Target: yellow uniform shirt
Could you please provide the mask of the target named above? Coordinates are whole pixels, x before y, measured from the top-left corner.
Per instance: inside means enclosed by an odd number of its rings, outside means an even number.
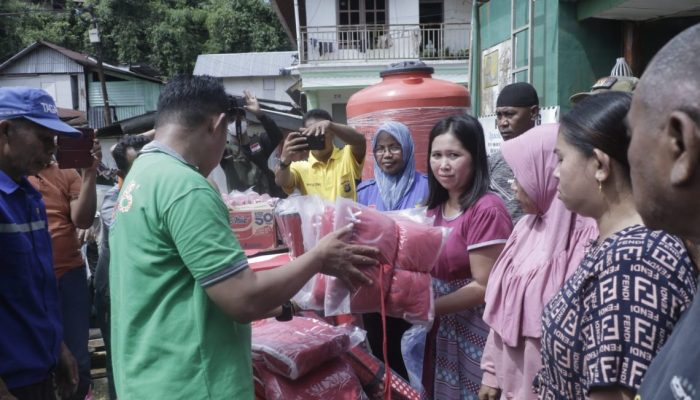
[[[362,162],[357,162],[352,153],[351,146],[347,145],[342,149],[334,148],[330,157],[326,163],[318,161],[311,153],[307,161],[299,161],[291,163],[290,170],[294,181],[291,186],[283,188],[289,195],[296,189],[299,189],[302,195],[318,195],[327,200],[334,200],[339,196],[357,201],[356,186],[356,180],[361,179]]]

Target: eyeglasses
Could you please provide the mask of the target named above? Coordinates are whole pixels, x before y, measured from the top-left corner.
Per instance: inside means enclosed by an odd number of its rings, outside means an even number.
[[[378,156],[380,156],[384,155],[387,151],[391,154],[396,155],[401,153],[402,152],[402,148],[398,146],[391,146],[387,148],[383,147],[378,147],[374,150],[374,154]]]

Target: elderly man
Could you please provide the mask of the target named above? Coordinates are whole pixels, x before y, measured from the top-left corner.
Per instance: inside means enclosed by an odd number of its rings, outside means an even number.
[[[505,86],[497,98],[496,111],[496,124],[502,138],[506,141],[516,137],[536,126],[539,116],[539,99],[536,91],[532,85],[523,82],[519,82]],[[491,180],[491,190],[498,194],[505,203],[514,224],[522,216],[522,212],[511,187],[514,177],[513,172],[504,160],[500,151],[489,156],[489,172]]]
[[[635,200],[638,209],[648,227],[667,230],[686,239],[691,250],[700,244],[700,149],[700,69],[700,25],[695,25],[678,35],[659,51],[645,71],[635,92],[628,118],[631,142],[628,152]],[[672,335],[650,366],[641,385],[637,399],[700,399],[700,374],[698,370],[700,359],[700,296],[696,295],[694,301],[674,330]]]
[[[51,162],[55,148],[56,135],[79,136],[79,132],[59,120],[53,99],[45,91],[31,88],[0,88],[0,332],[0,400],[54,400],[54,375],[62,396],[74,394],[78,379],[76,363],[67,347],[62,343],[61,319],[57,281],[54,272],[47,214],[41,194],[30,184],[26,177],[37,173]]]
[[[367,283],[368,279],[355,266],[376,265],[377,249],[349,244],[342,240],[351,232],[349,226],[325,237],[311,251],[280,268],[256,273],[248,267],[247,260],[230,228],[227,209],[220,196],[206,179],[222,157],[226,140],[228,120],[226,94],[220,81],[211,76],[182,76],[173,78],[160,95],[154,141],[142,149],[124,182],[116,206],[116,215],[110,233],[110,280],[113,365],[116,390],[119,399],[253,399],[250,321],[272,315],[289,318],[289,307],[281,307],[315,274],[321,272],[337,276],[352,285]]]

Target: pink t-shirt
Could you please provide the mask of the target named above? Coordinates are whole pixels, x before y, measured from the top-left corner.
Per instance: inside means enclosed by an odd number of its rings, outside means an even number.
[[[432,271],[432,275],[436,278],[448,281],[471,278],[469,251],[493,245],[506,243],[513,228],[510,216],[502,200],[496,194],[488,193],[483,196],[470,208],[453,218],[447,218],[443,215],[442,206],[432,210],[435,216],[434,225],[453,228]]]

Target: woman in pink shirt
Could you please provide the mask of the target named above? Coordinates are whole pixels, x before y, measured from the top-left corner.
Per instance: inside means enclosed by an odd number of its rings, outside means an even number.
[[[483,130],[477,119],[470,116],[462,115],[446,118],[435,125],[430,134],[428,179],[429,185],[428,209],[435,218],[435,225],[453,228],[431,272],[435,294],[435,323],[427,339],[423,383],[429,395],[435,399],[467,399],[476,397],[481,381],[480,359],[489,330],[482,318],[485,290],[490,272],[512,230],[511,219],[502,200],[496,194],[488,192],[489,176]]]
[[[541,367],[540,343],[541,331],[541,316],[544,306],[559,289],[581,261],[585,246],[598,235],[594,220],[570,212],[556,196],[558,180],[552,175],[558,161],[554,152],[559,124],[547,124],[532,129],[521,136],[504,143],[502,147],[503,157],[514,172],[516,180],[513,184],[516,197],[526,215],[517,223],[490,275],[486,295],[484,318],[491,328],[481,362],[483,373],[482,385],[479,395],[479,400],[513,399],[525,400],[538,398],[532,389],[533,379]]]

